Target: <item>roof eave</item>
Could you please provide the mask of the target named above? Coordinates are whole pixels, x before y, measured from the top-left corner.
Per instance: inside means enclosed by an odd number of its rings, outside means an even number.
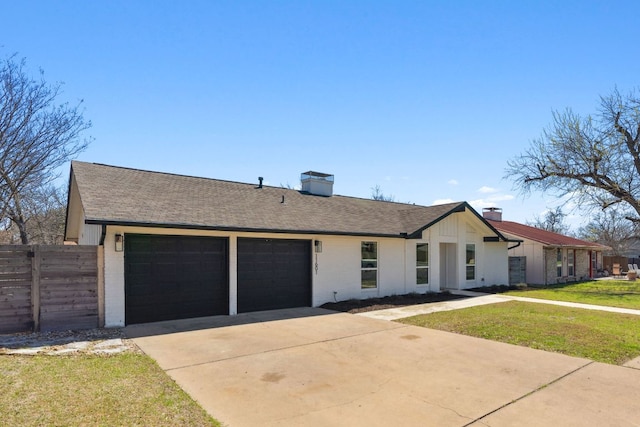
[[[86,219],[84,223],[89,224],[108,226],[137,227],[152,228],[192,230],[215,231],[238,232],[265,233],[286,234],[330,235],[343,236],[377,237],[392,238],[400,238],[405,239],[409,237],[405,233],[396,234],[380,233],[358,232],[348,232],[332,230],[321,230],[303,229],[299,230],[293,229],[281,229],[259,228],[214,225],[212,226],[197,224],[161,223],[133,221],[107,220],[103,219]]]
[[[472,213],[493,232],[497,235],[499,239],[505,242],[511,241],[502,234],[494,227],[483,217],[479,214],[466,202],[462,202],[444,214],[408,235],[410,239],[411,238],[416,239],[421,238],[422,232],[437,223],[441,221],[453,213],[457,213],[464,212],[468,210]]]
[[[535,242],[540,244],[546,247],[553,248],[570,248],[570,247],[587,249],[602,250],[611,250],[612,248],[602,245],[597,244],[591,245],[565,244],[554,243],[537,239],[530,237],[524,236],[512,231],[506,232],[506,233],[514,235],[523,239]]]

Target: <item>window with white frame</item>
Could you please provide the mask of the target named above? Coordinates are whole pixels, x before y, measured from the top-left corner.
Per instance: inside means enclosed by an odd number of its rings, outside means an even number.
[[[556,265],[557,273],[557,277],[562,277],[562,251],[559,247],[557,250]]]
[[[572,277],[575,276],[574,263],[575,265],[575,250],[571,249],[570,248],[567,252],[567,260],[568,276]]]
[[[366,241],[361,243],[361,289],[373,289],[377,288],[378,255],[377,246],[377,242]]]
[[[475,273],[476,275],[475,269],[476,261],[475,244],[466,244],[466,280],[475,280]]]
[[[429,258],[428,243],[418,243],[416,246],[416,285],[427,285],[429,277]]]

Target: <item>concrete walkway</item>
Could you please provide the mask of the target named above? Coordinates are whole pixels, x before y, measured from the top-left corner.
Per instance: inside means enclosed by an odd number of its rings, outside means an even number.
[[[526,302],[546,304],[577,308],[635,315],[640,315],[640,310],[594,305],[578,303],[512,296],[500,294],[490,294],[468,291],[452,291],[453,294],[468,296],[468,298],[437,303],[429,303],[375,311],[359,313],[356,315],[383,320],[394,320],[423,314],[460,309],[476,306],[499,303],[514,300]]]

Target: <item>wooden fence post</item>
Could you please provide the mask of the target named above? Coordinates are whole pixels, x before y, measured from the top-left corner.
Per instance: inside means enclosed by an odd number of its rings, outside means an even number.
[[[41,308],[40,299],[40,265],[41,261],[39,247],[36,245],[31,246],[29,254],[32,258],[32,265],[31,278],[32,284],[31,291],[32,307],[33,325],[34,332],[38,332],[40,329],[40,306]]]

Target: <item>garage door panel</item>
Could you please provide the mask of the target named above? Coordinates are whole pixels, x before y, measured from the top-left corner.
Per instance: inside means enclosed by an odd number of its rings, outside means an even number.
[[[238,243],[238,312],[244,312],[298,307],[311,305],[311,242],[307,240],[269,239],[247,239],[239,238]]]
[[[220,314],[228,314],[228,240],[223,238],[184,236],[129,235],[125,236],[125,320],[127,324],[205,316]]]

